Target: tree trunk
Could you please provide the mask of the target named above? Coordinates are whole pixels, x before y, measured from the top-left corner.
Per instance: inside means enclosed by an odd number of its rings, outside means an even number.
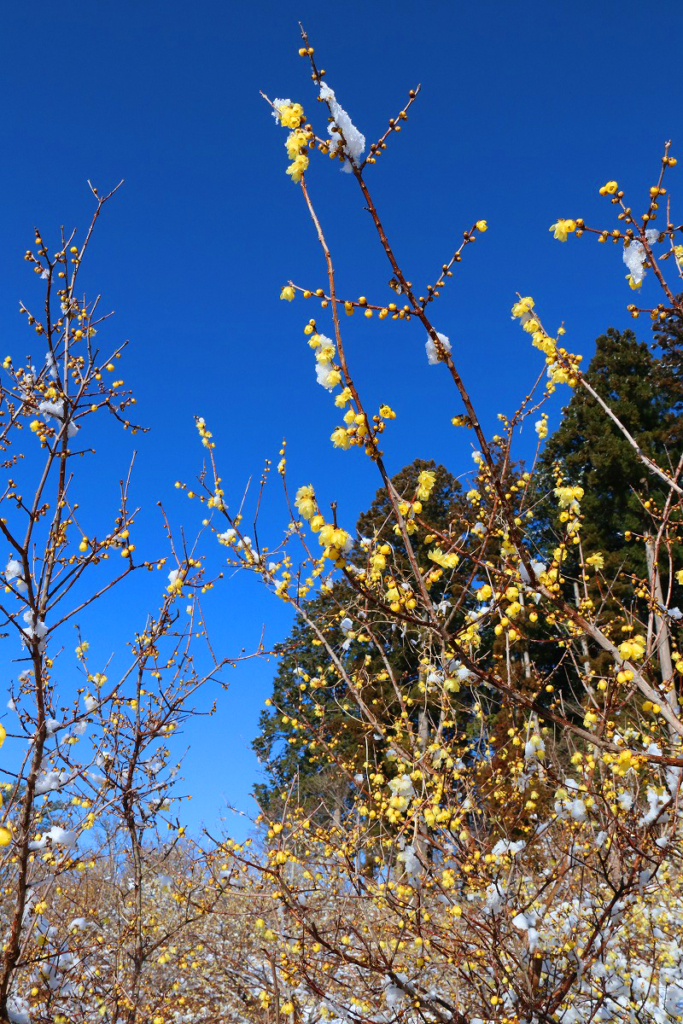
[[[664,608],[664,602],[659,571],[655,556],[654,541],[651,535],[646,535],[645,539],[647,563],[651,594],[653,594],[656,607],[654,614],[655,634],[655,639],[663,684],[670,683],[670,688],[666,699],[673,711],[678,713],[679,709],[673,677],[673,668],[668,624],[665,617],[660,613]]]

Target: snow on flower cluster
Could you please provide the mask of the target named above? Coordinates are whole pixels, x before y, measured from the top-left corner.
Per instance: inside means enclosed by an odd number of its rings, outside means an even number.
[[[16,591],[22,594],[27,592],[27,585],[24,578],[24,571],[23,567],[19,561],[15,559],[10,559],[5,569],[5,575],[6,583],[12,585]]]
[[[304,119],[304,112],[301,105],[288,99],[276,98],[273,103],[272,115],[282,126],[291,129],[284,146],[291,163],[287,170],[293,182],[299,182],[308,167],[309,161],[307,153],[309,134],[302,126]]]
[[[640,240],[634,239],[623,249],[623,261],[629,272],[627,276],[631,288],[636,289],[640,287],[645,277],[645,264],[648,257]],[[658,229],[647,229],[645,233],[647,241],[651,246],[657,241],[659,234]]]
[[[310,347],[314,349],[316,360],[316,381],[327,390],[331,392],[335,386],[341,382],[341,374],[337,366],[333,362],[335,351],[335,344],[333,340],[322,334],[314,333],[309,340]]]

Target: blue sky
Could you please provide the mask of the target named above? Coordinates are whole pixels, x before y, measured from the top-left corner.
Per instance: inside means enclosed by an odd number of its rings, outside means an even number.
[[[218,0],[11,4],[3,12],[0,64],[3,103],[3,244],[0,248],[2,346],[18,357],[31,349],[17,312],[19,299],[33,300],[37,285],[22,259],[37,224],[49,243],[60,225],[84,227],[91,207],[87,178],[102,190],[126,179],[100,226],[84,281],[118,315],[107,330],[112,342],[130,338],[121,373],[138,395],[138,416],[153,429],[138,441],[135,499],[144,509],[136,544],[159,551],[161,532],[155,501],[162,498],[177,521],[195,527],[199,510],[179,499],[172,483],[195,476],[202,462],[192,417],[203,414],[214,433],[226,489],[233,502],[287,437],[290,484],[313,482],[324,501],[339,498],[341,519],[350,525],[371,500],[378,480],[360,453],[332,451],[328,436],[338,421],[330,396],[318,386],[302,329],[314,306],[280,303],[279,290],[288,277],[313,288],[324,283],[324,269],[299,191],[285,175],[284,131],[277,128],[258,92],[298,99],[325,130],[305,62],[298,57],[298,19],[304,21],[331,87],[369,141],[381,134],[418,81],[423,91],[404,130],[367,177],[384,222],[409,279],[422,285],[434,278],[474,219],[487,218],[490,230],[468,253],[433,312],[434,324],[450,337],[461,370],[491,434],[497,411],[512,412],[541,366],[509,316],[516,292],[534,295],[548,328],[566,321],[568,347],[590,357],[594,338],[609,326],[628,326],[628,291],[618,250],[589,238],[555,243],[547,227],[560,216],[582,216],[590,223],[612,228],[612,210],[596,189],[616,177],[637,210],[658,172],[663,140],[674,137],[673,154],[680,156],[683,85],[669,55],[680,49],[683,8],[673,0],[648,7],[638,2],[437,2],[227,3]],[[427,366],[420,327],[356,318],[344,324],[356,380],[371,407],[389,401],[399,416],[386,435],[387,462],[394,471],[417,456],[440,459],[455,473],[470,471],[469,438],[449,425],[459,406],[442,368]],[[199,718],[187,731],[188,823],[214,825],[225,802],[253,811],[248,795],[259,770],[249,748],[274,667],[264,661],[235,668],[213,718]],[[389,302],[388,269],[353,180],[321,158],[312,162],[308,186],[329,237],[342,294]],[[288,615],[249,581],[234,581],[213,595],[207,611],[215,647],[229,655],[256,644],[265,621],[267,643],[285,635]],[[132,438],[109,432],[91,469],[92,495],[100,508],[131,457]],[[120,649],[144,609],[144,594],[132,591],[97,627],[102,650]],[[261,527],[271,543],[286,521],[274,487]],[[680,168],[670,179],[674,203],[683,192]],[[529,454],[534,438],[526,437],[519,452]],[[642,298],[657,294],[647,280]]]

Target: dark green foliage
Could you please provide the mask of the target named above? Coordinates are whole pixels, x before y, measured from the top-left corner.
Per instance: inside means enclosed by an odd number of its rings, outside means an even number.
[[[646,574],[645,546],[640,542],[627,543],[624,537],[628,530],[639,537],[653,529],[652,518],[642,503],[650,497],[661,507],[665,489],[639,459],[632,447],[595,401],[584,389],[577,386],[565,411],[561,426],[548,440],[539,465],[539,489],[550,492],[554,486],[555,466],[559,467],[566,484],[583,486],[585,493],[580,505],[583,515],[582,542],[586,553],[601,551],[605,559],[605,578],[612,580],[621,569],[643,578]],[[676,414],[676,397],[669,386],[664,386],[660,364],[646,344],[637,341],[631,330],[620,332],[611,328],[596,341],[596,351],[586,374],[586,379],[611,408],[648,456],[665,469],[677,462],[679,452],[671,440]],[[552,497],[546,503],[545,527],[549,546],[561,533]]]
[[[314,704],[320,700],[317,692],[311,688],[311,680],[325,679],[326,716],[323,722],[326,738],[331,741],[344,732],[343,694],[339,684],[335,685],[335,677],[325,672],[326,657],[322,648],[313,644],[310,629],[302,619],[298,618],[289,637],[278,648],[279,666],[273,682],[272,708],[261,712],[259,724],[260,731],[252,746],[263,764],[267,781],[256,786],[255,793],[260,805],[274,814],[294,786],[296,802],[309,807],[321,801],[326,815],[331,815],[345,800],[346,781],[328,770],[322,772],[317,759],[312,762],[308,744],[313,737],[297,730],[295,723],[314,714]],[[333,595],[308,601],[307,614],[325,633],[334,646],[340,646],[344,636],[338,626],[337,609],[348,595],[345,584],[338,584]],[[356,736],[351,742],[357,742],[360,737]]]
[[[680,447],[683,440],[683,360],[683,321],[679,316],[673,315],[664,323],[653,328],[656,344],[661,354],[657,367],[656,379],[658,387],[671,398],[671,413],[667,426],[667,440],[670,445]],[[683,303],[683,293],[676,298]]]

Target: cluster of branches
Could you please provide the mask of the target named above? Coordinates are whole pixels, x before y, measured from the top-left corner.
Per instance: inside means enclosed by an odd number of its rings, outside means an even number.
[[[11,680],[0,735],[3,747],[0,864],[2,911],[2,954],[0,960],[0,1020],[138,1020],[145,1002],[140,993],[144,968],[178,923],[150,927],[149,908],[157,899],[160,876],[167,872],[183,832],[177,811],[179,791],[173,788],[180,762],[169,741],[192,713],[194,697],[222,668],[206,637],[198,598],[210,586],[201,560],[183,538],[176,544],[162,510],[160,525],[165,554],[140,557],[133,539],[138,512],[129,498],[133,465],[119,485],[120,501],[107,513],[96,478],[94,439],[104,416],[133,435],[142,429],[127,417],[136,400],[118,376],[126,343],[100,347],[110,314],[99,313],[100,299],[87,300],[78,287],[97,220],[113,192],[102,196],[92,187],[96,207],[83,241],[63,234],[52,249],[38,230],[25,258],[45,292],[40,306],[19,305],[42,355],[28,355],[23,363],[7,355],[0,390],[0,443],[4,456],[0,531],[7,546],[2,603],[6,672]],[[122,652],[114,635],[119,601],[134,588],[139,596],[149,591],[150,607]],[[198,915],[188,896],[182,906],[186,923]],[[140,574],[161,572],[163,581],[144,586]]]

